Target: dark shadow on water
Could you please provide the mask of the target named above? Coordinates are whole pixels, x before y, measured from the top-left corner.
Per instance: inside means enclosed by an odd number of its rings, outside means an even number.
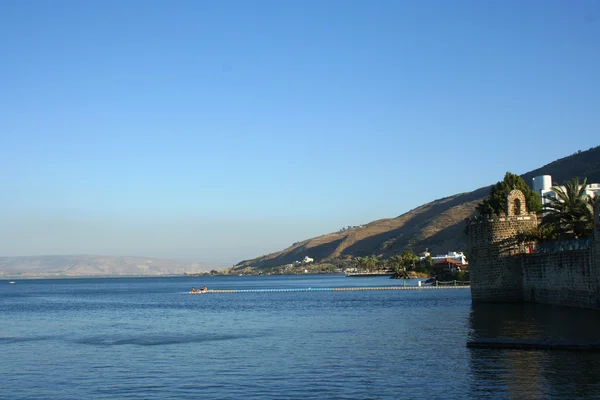
[[[54,339],[54,337],[48,336],[37,336],[35,337],[0,337],[0,345],[5,344],[9,344],[22,342],[26,342],[41,341]]]
[[[574,352],[557,350],[469,349],[471,376],[471,396],[480,398],[600,398],[600,353]],[[473,304],[470,316],[471,338],[512,338],[527,339],[534,338],[600,342],[600,312],[589,310],[533,304]]]
[[[326,329],[322,330],[316,330],[312,332],[315,334],[340,334],[340,333],[344,334],[352,332],[352,330],[350,329]]]
[[[600,341],[600,312],[592,310],[552,306],[540,304],[528,303],[520,304],[481,303],[471,305],[470,325],[473,338],[494,337],[527,338],[546,338],[572,340],[595,340]]]
[[[108,336],[94,336],[75,340],[76,343],[87,345],[100,346],[115,346],[126,345],[149,346],[157,346],[208,342],[232,340],[254,337],[250,335],[207,334],[199,335],[167,335],[154,335],[132,336],[128,335]]]

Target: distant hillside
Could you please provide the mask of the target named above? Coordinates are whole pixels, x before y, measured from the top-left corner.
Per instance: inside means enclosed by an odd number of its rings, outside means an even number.
[[[248,267],[261,269],[291,263],[307,256],[314,258],[316,262],[325,261],[351,256],[382,255],[386,257],[397,254],[406,248],[410,248],[417,252],[423,251],[426,247],[433,253],[444,253],[449,250],[460,251],[466,249],[466,237],[464,233],[464,220],[474,214],[476,205],[489,194],[491,185],[471,192],[454,195],[427,203],[395,218],[381,219],[359,227],[351,228],[346,231],[328,234],[300,242],[284,250],[264,256],[238,263],[236,269]],[[577,176],[581,178],[587,177],[589,182],[600,182],[600,146],[554,161],[540,168],[521,175],[526,182],[531,185],[532,178],[541,175],[552,175],[554,182],[559,183]],[[490,184],[494,184],[503,178],[498,177]]]
[[[137,275],[152,276],[176,274],[182,274],[186,272],[203,272],[212,269],[207,265],[196,263],[153,258],[135,257],[121,257],[86,255],[47,255],[45,256],[0,257],[0,276],[15,276],[19,275],[25,277],[62,276],[112,276]]]

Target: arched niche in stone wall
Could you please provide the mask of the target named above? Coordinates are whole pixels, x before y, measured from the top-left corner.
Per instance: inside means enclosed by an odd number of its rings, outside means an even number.
[[[526,200],[524,195],[519,189],[515,189],[508,193],[506,200],[506,216],[519,215],[525,215],[528,213],[526,205]]]

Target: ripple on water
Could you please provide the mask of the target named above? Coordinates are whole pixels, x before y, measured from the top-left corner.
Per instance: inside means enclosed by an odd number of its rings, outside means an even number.
[[[33,336],[29,337],[0,337],[0,345],[3,344],[7,344],[23,342],[29,342],[40,341],[51,340],[55,338],[56,337],[50,336]]]
[[[148,346],[161,346],[192,343],[199,343],[232,340],[250,338],[254,336],[250,335],[216,334],[188,334],[184,335],[162,334],[149,334],[145,335],[100,335],[76,339],[74,341],[75,343],[95,346],[120,346],[125,345]]]
[[[205,296],[184,296],[182,291],[205,284],[213,288],[335,287],[367,281],[332,278],[295,276],[271,278],[226,277],[39,281],[20,297],[0,292],[0,398],[145,398],[252,398],[269,399],[292,398],[336,398],[353,399],[376,398],[593,398],[600,391],[600,363],[599,354],[505,351],[465,348],[467,339],[485,337],[556,337],[592,339],[600,334],[599,314],[524,306],[474,306],[467,291],[388,291],[265,293],[242,293]],[[375,279],[367,286],[378,286]]]

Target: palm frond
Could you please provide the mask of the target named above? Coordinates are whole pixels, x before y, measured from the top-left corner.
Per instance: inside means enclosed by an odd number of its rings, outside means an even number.
[[[544,215],[542,219],[542,225],[551,226],[560,234],[572,237],[580,237],[589,235],[593,228],[593,210],[592,203],[586,194],[587,178],[580,184],[578,177],[565,182],[563,187],[553,187],[551,190],[555,193],[556,197],[545,195],[544,198],[548,200],[544,206]]]

